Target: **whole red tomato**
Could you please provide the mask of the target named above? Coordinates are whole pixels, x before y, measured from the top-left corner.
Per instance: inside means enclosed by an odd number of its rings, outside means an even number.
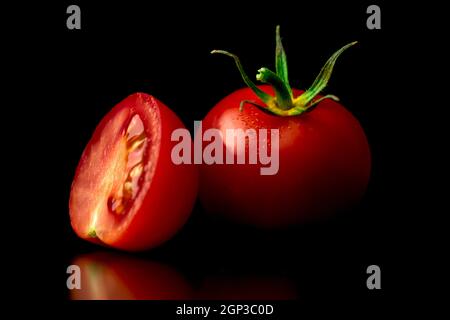
[[[279,129],[279,170],[272,175],[262,175],[260,169],[264,165],[244,164],[202,164],[200,174],[200,198],[207,211],[224,215],[234,220],[258,226],[269,227],[284,226],[324,217],[355,204],[365,192],[370,177],[371,159],[369,146],[364,132],[356,118],[340,104],[335,96],[317,96],[326,85],[337,57],[346,49],[355,43],[349,44],[338,51],[328,60],[313,85],[306,92],[291,88],[288,81],[286,59],[277,28],[276,73],[264,68],[260,69],[256,79],[271,85],[257,86],[250,81],[243,70],[238,58],[234,55],[224,51],[212,51],[230,56],[234,59],[248,88],[238,90],[223,99],[208,113],[203,122],[203,131],[213,128],[218,129],[224,137],[228,129],[256,129]],[[233,146],[223,139],[224,149],[236,156],[239,144],[246,143],[241,148],[245,149],[248,155],[249,145],[248,139],[239,141]],[[273,143],[269,134],[267,148]],[[258,145],[258,154],[264,146]]]
[[[175,165],[171,159],[171,151],[175,143],[170,140],[173,130],[185,127],[177,116],[165,105],[152,96],[142,93],[137,93],[128,97],[113,108],[101,121],[84,151],[79,162],[72,185],[69,204],[71,223],[76,234],[86,240],[125,250],[144,250],[158,245],[172,237],[183,225],[189,216],[197,194],[198,178],[197,167],[185,164]]]

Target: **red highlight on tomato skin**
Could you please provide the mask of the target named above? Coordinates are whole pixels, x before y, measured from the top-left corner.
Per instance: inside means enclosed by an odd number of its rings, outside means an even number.
[[[81,156],[72,185],[69,204],[71,224],[78,236],[92,242],[124,250],[135,251],[150,249],[168,240],[182,227],[189,217],[197,194],[198,184],[198,175],[196,166],[185,164],[175,165],[171,160],[171,151],[175,143],[171,139],[171,133],[178,128],[185,128],[182,122],[169,108],[152,96],[142,93],[135,93],[120,102],[103,118]]]

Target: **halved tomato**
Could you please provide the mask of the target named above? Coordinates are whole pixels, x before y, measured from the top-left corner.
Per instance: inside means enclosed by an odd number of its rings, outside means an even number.
[[[171,159],[171,150],[176,142],[171,141],[171,133],[176,129],[185,127],[179,119],[169,108],[152,96],[142,93],[137,93],[128,97],[113,108],[101,121],[84,151],[76,171],[71,190],[69,206],[72,227],[81,238],[116,248],[133,251],[147,249],[158,245],[172,237],[183,225],[189,216],[197,194],[198,180],[197,170],[194,165],[185,164],[175,165]]]

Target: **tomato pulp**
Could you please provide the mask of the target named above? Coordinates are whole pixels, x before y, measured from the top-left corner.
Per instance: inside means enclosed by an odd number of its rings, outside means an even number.
[[[330,99],[323,100],[311,111],[295,116],[283,117],[271,114],[251,104],[245,104],[240,112],[240,103],[245,100],[260,101],[251,88],[245,88],[236,91],[224,98],[208,113],[203,122],[203,129],[217,128],[225,135],[226,129],[279,129],[279,169],[276,175],[260,175],[260,166],[248,164],[212,165],[202,164],[200,172],[200,198],[207,211],[226,216],[236,221],[263,227],[285,226],[324,217],[354,204],[364,193],[369,180],[371,161],[369,145],[363,130],[356,118],[339,103]],[[257,87],[269,94],[273,94],[272,86],[262,85]],[[293,89],[294,98],[298,96],[304,91]],[[237,146],[230,150],[236,154]],[[249,147],[247,142],[245,146],[247,153]]]
[[[158,245],[172,237],[183,225],[189,216],[196,197],[198,182],[197,169],[192,165],[183,164],[175,165],[171,160],[171,150],[174,143],[170,138],[173,130],[184,127],[181,121],[169,108],[152,96],[142,93],[136,93],[126,98],[112,109],[101,121],[84,151],[79,162],[72,185],[69,204],[71,223],[77,235],[86,240],[125,250],[144,250]]]

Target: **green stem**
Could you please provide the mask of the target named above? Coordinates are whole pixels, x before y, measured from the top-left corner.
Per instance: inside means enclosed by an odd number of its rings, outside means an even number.
[[[292,91],[289,82],[288,75],[288,71],[287,60],[284,48],[281,41],[280,32],[280,27],[279,24],[276,28],[276,56],[275,60],[276,72],[277,74],[284,83],[284,84],[290,95],[292,98]]]
[[[311,106],[310,102],[325,88],[330,78],[335,64],[339,56],[347,49],[357,43],[357,40],[344,46],[333,54],[327,61],[324,65],[313,83],[308,90],[294,100],[294,107],[299,106],[302,108],[307,108]]]
[[[245,72],[239,59],[236,55],[233,54],[223,50],[213,50],[212,49],[211,54],[223,54],[228,56],[234,59],[236,65],[243,79],[247,86],[251,88],[254,92],[265,104],[269,104],[273,102],[273,97],[260,89],[252,82]]]
[[[277,106],[282,109],[285,110],[292,108],[293,104],[292,94],[291,93],[286,85],[286,83],[282,81],[279,76],[270,70],[266,68],[260,68],[257,73],[256,79],[264,83],[270,84],[274,89],[276,96]]]
[[[311,110],[325,99],[332,99],[338,101],[337,97],[333,95],[328,95],[315,99],[320,92],[325,88],[331,76],[335,64],[339,56],[347,49],[357,43],[356,41],[348,44],[344,46],[333,54],[324,65],[313,83],[304,93],[294,99],[288,78],[288,71],[286,55],[281,41],[280,32],[280,26],[276,27],[276,56],[275,60],[276,74],[267,68],[263,68],[259,69],[256,79],[264,83],[270,84],[273,88],[275,92],[275,97],[271,96],[260,89],[251,81],[243,69],[241,62],[237,56],[226,51],[220,50],[214,50],[210,53],[217,53],[226,55],[233,58],[240,73],[244,81],[262,101],[267,106],[263,107],[253,103],[263,109],[280,116],[295,116]],[[248,101],[241,103],[240,109],[242,110],[243,104]]]

